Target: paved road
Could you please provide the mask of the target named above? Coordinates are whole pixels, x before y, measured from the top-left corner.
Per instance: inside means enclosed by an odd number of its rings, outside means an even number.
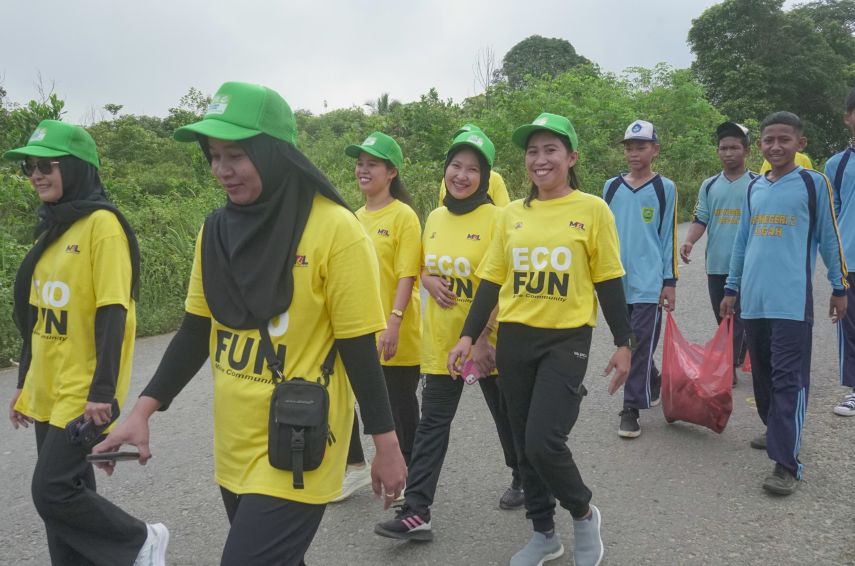
[[[830,413],[843,391],[837,384],[836,337],[832,324],[820,319],[815,326],[811,395],[802,451],[807,477],[797,493],[786,499],[769,497],[759,486],[771,465],[764,453],[749,449],[748,441],[762,429],[751,403],[752,391],[746,375],[735,389],[733,417],[721,436],[689,424],[666,424],[658,407],[642,414],[643,436],[627,442],[616,435],[621,399],[607,396],[605,381],[598,377],[611,351],[609,331],[603,325],[595,331],[587,386],[590,391],[569,442],[604,517],[605,565],[668,564],[855,564],[855,419],[844,419]],[[312,565],[503,565],[528,538],[530,529],[523,512],[500,511],[496,502],[511,478],[503,466],[495,431],[478,388],[471,387],[462,400],[433,512],[436,541],[427,544],[401,543],[375,536],[372,524],[389,516],[367,489],[345,503],[329,507],[307,560]],[[212,476],[211,373],[205,368],[168,410],[153,419],[153,459],[146,468],[125,462],[111,479],[98,473],[100,491],[133,513],[149,522],[163,521],[172,532],[168,563],[179,565],[217,564],[228,526]],[[43,529],[30,500],[29,483],[35,457],[32,431],[16,431],[0,425],[0,476],[5,480],[0,502],[0,565],[48,565]],[[697,262],[683,268],[678,293],[678,322],[688,338],[702,341],[712,334],[714,322],[709,306],[699,244]],[[143,339],[137,342],[132,393],[134,397],[152,372],[171,336]],[[829,290],[820,266],[815,286],[817,313],[824,312]],[[558,513],[558,529],[569,549],[573,536],[568,512]],[[2,399],[8,399],[15,382],[12,370],[0,372]],[[550,564],[571,564],[570,554]]]

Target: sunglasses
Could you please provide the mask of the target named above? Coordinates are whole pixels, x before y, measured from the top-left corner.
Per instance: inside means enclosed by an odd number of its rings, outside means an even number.
[[[59,164],[59,161],[38,160],[33,163],[25,161],[21,162],[21,170],[26,177],[31,177],[37,168],[42,175],[49,175],[53,170],[53,166]]]

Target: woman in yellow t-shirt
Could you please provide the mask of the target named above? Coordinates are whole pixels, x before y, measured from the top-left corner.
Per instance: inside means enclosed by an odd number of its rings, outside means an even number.
[[[356,394],[367,433],[373,435],[376,451],[372,472],[375,492],[383,491],[386,507],[400,494],[406,476],[374,342],[374,333],[384,328],[374,255],[369,239],[334,187],[296,147],[296,122],[290,107],[275,91],[253,84],[230,82],[221,85],[202,121],[179,128],[174,135],[178,141],[198,142],[227,198],[226,205],[208,216],[198,238],[182,326],[171,342],[157,370],[128,417],[95,451],[115,450],[125,442],[139,446],[141,463],[149,459],[148,420],[157,409],[164,410],[210,356],[214,390],[214,469],[231,526],[220,564],[299,564],[312,541],[328,502],[340,493]],[[320,466],[302,476],[268,452],[268,418],[275,380],[281,374],[287,380],[301,378],[324,385],[328,395],[328,443]]]
[[[374,532],[385,537],[408,540],[432,540],[430,510],[449,442],[450,430],[464,386],[464,380],[451,377],[446,370],[446,354],[456,343],[480,280],[474,272],[490,244],[495,217],[499,209],[493,205],[487,194],[489,176],[495,156],[494,144],[481,130],[461,133],[453,140],[445,161],[445,184],[449,189],[446,205],[435,210],[428,216],[423,237],[422,282],[432,297],[426,305],[422,338],[422,368],[427,377],[422,394],[422,413],[417,430],[409,472],[404,504],[393,519],[376,524]],[[495,341],[489,324],[475,344],[467,376],[476,377],[495,422],[507,464],[513,475],[512,485],[499,500],[502,509],[520,508],[523,502],[522,490],[510,426],[500,400],[495,369]]]
[[[377,334],[377,344],[401,450],[408,466],[419,415],[419,407],[416,392],[420,375],[419,362],[420,325],[421,319],[420,298],[416,281],[420,266],[420,223],[400,174],[403,158],[401,149],[396,140],[378,130],[369,135],[361,145],[350,145],[344,150],[347,155],[356,159],[355,176],[367,204],[356,211],[356,215],[372,242],[380,268],[380,292],[387,328]],[[354,422],[347,462],[347,471],[341,493],[334,501],[342,501],[371,481],[359,436],[358,419],[354,417]]]
[[[605,371],[615,373],[608,390],[611,394],[624,383],[629,369],[633,342],[621,281],[623,275],[614,216],[601,198],[581,192],[574,168],[579,158],[577,134],[568,118],[544,112],[530,124],[515,129],[511,140],[525,151],[525,164],[532,186],[529,198],[512,202],[499,213],[490,247],[476,273],[482,279],[459,341],[448,355],[448,371],[456,375],[472,349],[473,340],[481,335],[494,305],[499,304],[496,362],[500,371],[499,384],[506,406],[518,453],[528,519],[532,520],[534,533],[528,544],[511,559],[511,564],[537,564],[559,557],[565,551],[554,528],[555,499],[574,516],[574,563],[581,565],[598,565],[603,553],[599,510],[589,503],[591,498],[566,443],[587,390],[583,385],[599,299],[617,347]]]
[[[103,429],[115,418],[129,387],[135,330],[135,306],[141,261],[135,234],[123,216],[107,198],[98,173],[100,163],[94,140],[82,127],[46,119],[37,126],[26,146],[6,152],[5,159],[22,159],[22,170],[41,199],[35,244],[24,259],[17,274],[14,289],[14,317],[23,340],[17,389],[10,405],[10,419],[15,429],[34,423],[38,454],[31,488],[34,504],[45,524],[52,564],[130,564],[136,560],[165,553],[168,532],[162,524],[146,525],[97,494],[93,468],[85,459],[100,432],[88,439],[76,433],[85,419],[84,428]]]

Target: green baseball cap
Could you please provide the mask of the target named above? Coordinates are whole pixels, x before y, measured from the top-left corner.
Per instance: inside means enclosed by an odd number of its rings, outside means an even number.
[[[400,168],[403,163],[403,156],[402,151],[398,143],[391,137],[379,131],[375,131],[366,138],[361,145],[348,145],[345,149],[345,154],[356,159],[364,152],[379,158],[390,161],[396,168]]]
[[[97,169],[101,167],[94,140],[88,132],[82,127],[55,120],[42,120],[31,135],[26,146],[8,151],[2,155],[6,159],[24,159],[29,156],[38,157],[57,157],[72,155],[92,165]]]
[[[471,123],[467,123],[462,126],[453,134],[452,139],[456,139],[461,133],[467,132],[478,131],[482,131],[480,127]]]
[[[296,146],[296,120],[288,103],[274,90],[260,85],[238,82],[226,82],[218,90],[212,99],[202,120],[176,129],[173,135],[174,139],[180,142],[189,142],[196,141],[199,135],[225,140],[234,141],[246,139],[263,133]]]
[[[456,136],[453,141],[448,153],[461,146],[470,146],[483,155],[492,169],[495,157],[495,147],[492,141],[486,135],[482,130],[472,130],[470,131],[464,131]]]
[[[572,124],[568,118],[559,115],[548,113],[542,113],[531,123],[519,127],[512,133],[512,140],[514,144],[525,150],[527,141],[534,132],[541,130],[547,130],[552,132],[569,140],[571,147],[574,151],[578,149],[578,137]]]

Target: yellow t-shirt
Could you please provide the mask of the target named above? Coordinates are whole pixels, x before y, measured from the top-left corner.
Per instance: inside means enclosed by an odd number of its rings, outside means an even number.
[[[95,320],[97,308],[112,305],[121,305],[127,309],[125,330],[115,397],[123,405],[130,381],[135,333],[135,303],[131,296],[132,269],[127,237],[115,214],[105,210],[98,210],[76,222],[43,252],[35,268],[29,302],[38,309],[38,316],[32,336],[32,359],[21,394],[15,406],[16,410],[36,420],[62,428],[70,421],[83,414],[96,367]]]
[[[510,201],[508,192],[502,176],[495,171],[491,170],[488,188],[488,194],[491,198],[494,204],[499,207],[505,207]],[[439,196],[438,206],[443,206],[443,200],[446,194],[446,186],[443,178],[441,182]]]
[[[406,277],[416,277],[409,303],[404,313],[399,332],[399,339],[396,354],[388,361],[381,359],[382,364],[388,366],[417,366],[420,362],[421,312],[418,277],[420,271],[421,249],[420,241],[421,227],[418,217],[414,210],[403,202],[396,199],[380,210],[368,211],[364,206],[355,212],[374,246],[380,267],[380,295],[386,320],[390,318],[399,279]]]
[[[324,504],[340,494],[346,463],[355,400],[340,357],[336,359],[333,374],[327,386],[330,399],[329,422],[333,439],[319,468],[304,473],[305,490],[294,490],[291,472],[273,468],[268,461],[268,415],[273,386],[263,353],[259,348],[259,332],[255,330],[237,330],[226,327],[213,318],[205,298],[202,278],[201,235],[200,231],[186,302],[186,311],[194,315],[211,317],[210,354],[214,383],[214,449],[216,482],[236,494],[257,493],[312,504]],[[297,258],[293,268],[294,294],[289,310],[269,322],[269,333],[279,356],[285,355],[284,375],[288,378],[299,377],[314,380],[320,377],[320,368],[335,339],[351,338],[375,332],[385,326],[378,290],[377,264],[370,242],[353,213],[319,195],[314,200],[305,230],[297,249]]]
[[[813,166],[812,162],[809,157],[805,154],[801,152],[797,152],[795,156],[795,164],[802,167],[806,169],[813,170]],[[759,173],[762,175],[771,170],[771,164],[765,159],[760,169]]]
[[[456,345],[481,279],[474,272],[489,248],[496,216],[500,209],[491,205],[484,205],[465,215],[451,214],[445,206],[431,212],[426,222],[422,245],[423,251],[423,265],[429,274],[441,276],[451,284],[451,288],[456,296],[456,303],[451,309],[443,309],[429,296],[425,310],[422,338],[422,371],[427,374],[447,375],[447,353]],[[489,340],[495,347],[495,335]]]
[[[563,197],[545,201],[532,200],[530,208],[524,207],[523,200],[514,201],[501,211],[496,221],[496,229],[487,254],[476,272],[479,277],[500,285],[498,321],[515,322],[535,327],[557,329],[596,325],[597,311],[594,283],[624,276],[614,217],[605,202],[599,197],[576,190]]]

